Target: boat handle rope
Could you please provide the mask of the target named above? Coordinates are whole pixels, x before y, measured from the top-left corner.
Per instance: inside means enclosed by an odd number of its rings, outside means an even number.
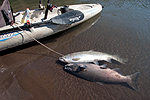
[[[16,26],[22,31],[30,37],[35,41],[44,47],[53,52],[61,56],[65,56],[64,55],[50,48],[39,41],[32,36],[26,32],[20,27],[15,23],[14,22],[15,26]],[[64,58],[64,60],[65,60],[65,59]]]

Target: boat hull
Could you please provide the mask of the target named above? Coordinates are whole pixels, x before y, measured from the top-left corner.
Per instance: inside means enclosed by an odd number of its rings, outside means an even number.
[[[32,10],[29,12],[33,12],[30,16],[32,19],[31,23],[35,26],[28,27],[24,27],[25,25],[25,23],[21,23],[23,16],[24,18],[23,14],[19,15],[16,19],[17,19],[16,22],[21,24],[15,25],[15,24],[11,26],[7,26],[0,28],[0,51],[17,46],[30,42],[34,41],[30,36],[34,37],[35,39],[39,39],[52,35],[70,28],[79,24],[91,18],[101,12],[102,8],[103,7],[99,4],[79,4],[77,5],[69,5],[69,9],[81,11],[84,15],[84,18],[81,20],[77,22],[70,24],[63,25],[59,24],[52,23],[52,22],[48,20],[51,19],[57,16],[58,16],[58,10],[62,7],[55,8],[54,7],[53,12],[49,12],[48,15],[47,19],[43,21],[45,10],[41,10],[35,9],[37,10]],[[17,28],[17,26],[24,28],[23,29],[23,31],[22,31]],[[42,24],[37,24],[36,26],[36,23],[40,23],[43,22]],[[24,12],[18,12],[21,13],[26,13]],[[36,16],[37,14],[38,16],[38,17]],[[25,17],[24,20],[26,20]],[[41,20],[36,20],[39,19]],[[27,35],[28,34],[30,35]]]

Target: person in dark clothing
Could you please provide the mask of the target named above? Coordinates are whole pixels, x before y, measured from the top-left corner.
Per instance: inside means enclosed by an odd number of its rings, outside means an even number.
[[[8,0],[4,0],[1,7],[0,8],[0,23],[1,21],[0,26],[1,27],[12,24],[15,20],[13,16],[13,9],[12,9]]]

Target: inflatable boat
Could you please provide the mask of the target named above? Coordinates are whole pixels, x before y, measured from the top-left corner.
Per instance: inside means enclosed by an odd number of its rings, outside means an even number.
[[[48,0],[47,5],[45,8],[41,3],[41,0],[40,1],[39,8],[37,9],[31,10],[28,8],[24,11],[19,11],[15,13],[12,12],[12,8],[10,7],[9,2],[8,0],[4,0],[2,5],[0,9],[1,10],[0,15],[0,22],[1,20],[0,27],[0,51],[17,46],[30,42],[34,41],[30,36],[34,37],[35,39],[39,39],[52,35],[70,28],[83,22],[96,15],[101,12],[102,8],[102,5],[98,3],[96,4],[85,4],[67,5],[58,7],[54,5],[50,4],[50,0]]]

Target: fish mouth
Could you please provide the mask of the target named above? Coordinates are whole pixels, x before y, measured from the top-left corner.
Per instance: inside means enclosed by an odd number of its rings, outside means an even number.
[[[64,57],[59,57],[59,60],[63,62],[67,63]]]
[[[75,64],[68,64],[64,66],[64,69],[68,71],[76,72],[79,66]]]
[[[73,70],[72,67],[73,69],[73,64],[68,64],[64,66],[64,69],[67,70],[72,71]]]

